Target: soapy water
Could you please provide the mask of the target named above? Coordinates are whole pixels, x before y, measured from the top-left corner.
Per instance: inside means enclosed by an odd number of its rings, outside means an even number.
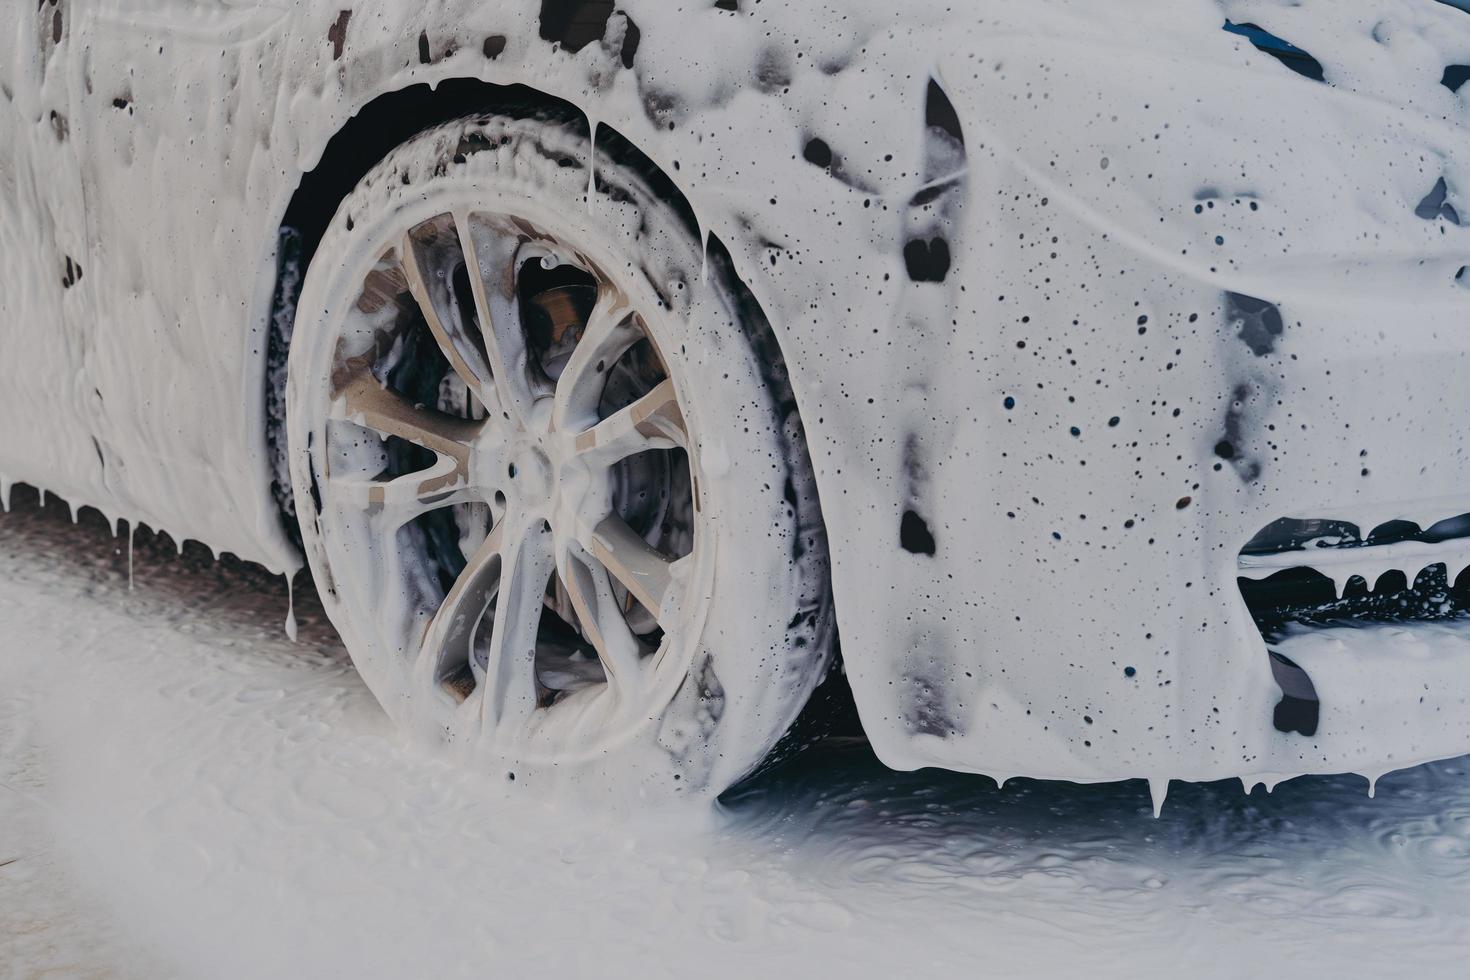
[[[1387,775],[1370,801],[1362,777],[1306,777],[1246,795],[1238,782],[1174,784],[1158,821],[1143,781],[1087,786],[1016,779],[1006,784],[937,770],[887,771],[860,740],[832,740],[727,795],[719,811],[618,817],[557,809],[511,796],[503,783],[429,759],[399,741],[355,673],[305,580],[295,583],[296,644],[280,628],[287,595],[279,576],[144,532],[136,535],[135,590],[128,591],[127,545],[95,512],[37,507],[34,492],[17,487],[12,512],[0,518],[0,973],[117,976],[686,976],[813,975],[1244,976],[1291,971],[1304,976],[1461,976],[1470,932],[1470,765],[1460,759]]]

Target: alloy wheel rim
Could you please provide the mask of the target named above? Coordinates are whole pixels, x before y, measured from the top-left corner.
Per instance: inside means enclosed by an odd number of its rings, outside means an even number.
[[[575,737],[579,751],[589,752],[657,717],[689,669],[712,578],[687,414],[652,325],[663,314],[606,273],[611,257],[595,259],[527,216],[465,209],[436,214],[388,238],[339,327],[323,429],[328,451],[320,494],[325,508],[347,515],[344,522],[385,543],[378,582],[414,593],[402,677],[447,733],[525,750],[535,733],[551,733],[548,758],[567,748],[554,735]],[[412,348],[434,363],[405,383]],[[447,544],[458,531],[459,554]]]

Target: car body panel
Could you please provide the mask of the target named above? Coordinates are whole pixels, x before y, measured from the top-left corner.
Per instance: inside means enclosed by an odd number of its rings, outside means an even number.
[[[91,308],[87,236],[82,221],[80,173],[74,133],[75,47],[55,9],[45,4],[38,11],[28,7],[0,38],[0,176],[0,252],[5,268],[0,304],[5,314],[0,330],[0,391],[4,392],[5,439],[0,439],[0,473],[45,472],[66,488],[99,485],[98,460],[89,440],[98,409],[76,370],[85,358]]]
[[[1466,230],[1451,218],[1469,181],[1465,100],[1439,81],[1445,65],[1470,63],[1470,16],[1427,0],[1377,3],[1370,17],[1330,2],[1141,2],[1121,13],[1085,2],[736,5],[497,3],[279,3],[238,0],[58,0],[64,37],[49,55],[27,35],[6,40],[22,75],[49,57],[66,64],[0,107],[0,128],[19,176],[0,196],[8,233],[0,235],[4,295],[5,411],[22,422],[0,442],[0,473],[287,572],[300,565],[271,498],[262,391],[278,228],[296,186],[351,115],[383,93],[458,77],[537,87],[623,133],[681,187],[702,229],[725,243],[782,340],[819,476],[845,661],[867,734],[888,764],[1073,779],[1263,777],[1306,771],[1379,770],[1470,749],[1469,680],[1431,713],[1406,706],[1384,732],[1360,716],[1310,740],[1271,727],[1276,691],[1262,642],[1235,587],[1236,553],[1253,532],[1276,517],[1354,509],[1408,517],[1414,500],[1465,495],[1470,293],[1454,276],[1470,259]],[[1259,24],[1320,61],[1326,80],[1313,82],[1221,26]],[[558,10],[599,10],[594,41],[576,35]],[[83,292],[58,287],[68,251],[84,252]],[[70,109],[66,141],[44,119],[53,101]],[[36,179],[73,168],[77,193]],[[61,323],[66,344],[37,325]],[[1440,206],[1421,215],[1443,178]]]

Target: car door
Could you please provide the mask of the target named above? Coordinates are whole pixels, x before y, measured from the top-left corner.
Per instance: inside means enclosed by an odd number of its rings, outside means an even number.
[[[0,403],[5,432],[0,441],[0,478],[29,481],[80,502],[105,503],[103,468],[90,438],[90,421],[98,410],[82,369],[87,357],[92,306],[88,277],[90,262],[76,143],[75,100],[80,80],[72,0],[43,0],[18,5],[0,27],[0,231]]]
[[[257,485],[263,448],[264,338],[256,312],[268,306],[278,214],[261,205],[260,193],[291,168],[287,146],[271,146],[268,135],[292,6],[276,0],[86,0],[77,26],[83,49],[85,85],[77,106],[81,175],[96,269],[87,271],[98,299],[90,380],[105,409],[98,420],[97,439],[121,513],[182,538],[194,538],[238,554],[259,557],[258,538],[278,533],[275,506]]]

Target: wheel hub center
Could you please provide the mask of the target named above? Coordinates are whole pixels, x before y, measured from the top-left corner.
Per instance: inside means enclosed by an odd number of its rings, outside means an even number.
[[[524,500],[533,501],[545,501],[551,498],[555,485],[555,472],[552,462],[539,444],[533,440],[526,438],[516,442],[509,455],[505,473],[509,483],[508,490]]]

